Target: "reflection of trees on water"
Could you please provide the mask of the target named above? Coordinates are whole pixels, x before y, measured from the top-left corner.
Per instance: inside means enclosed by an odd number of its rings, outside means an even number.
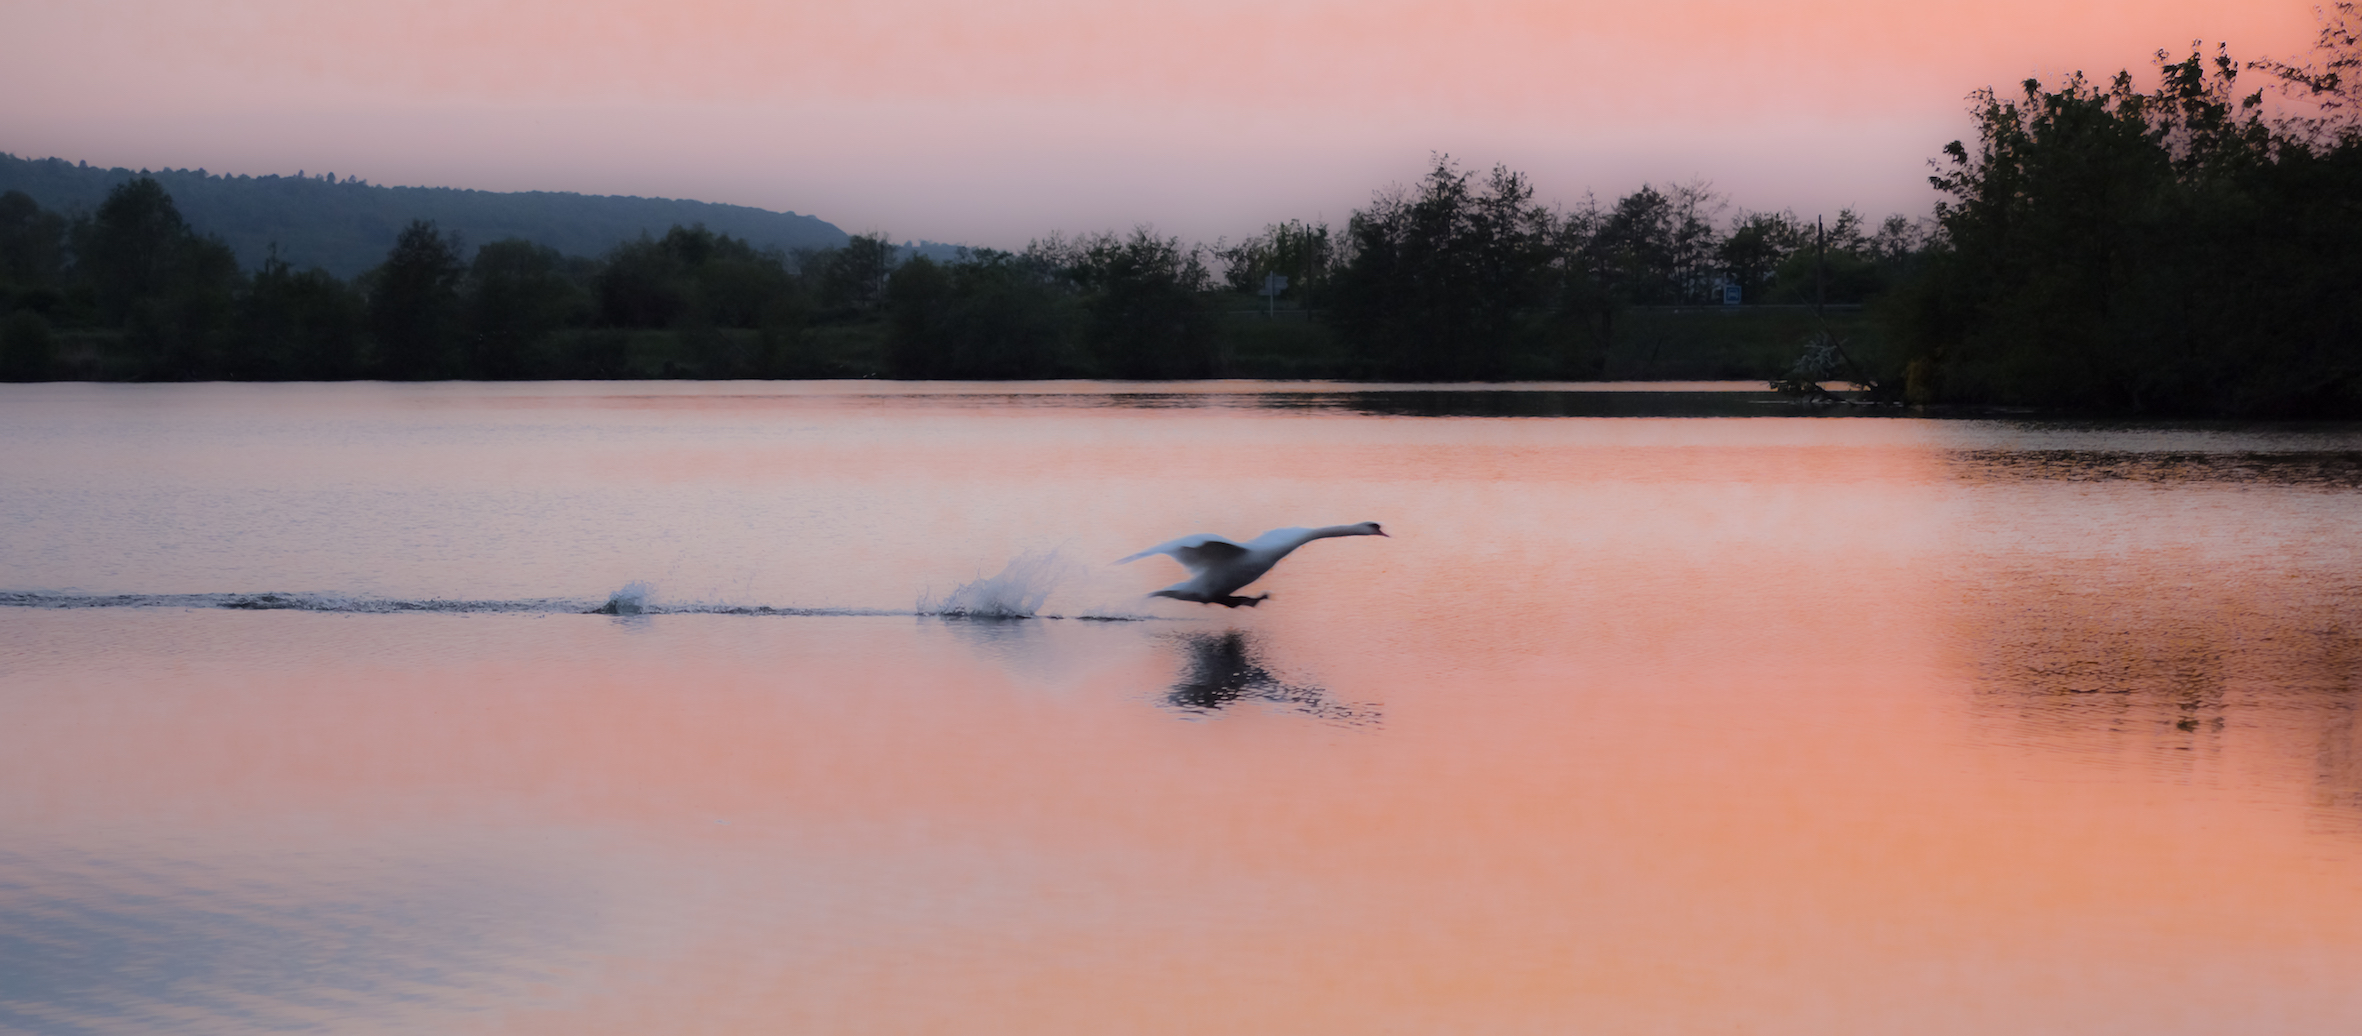
[[[2357,726],[2353,688],[2345,688],[2322,727],[2319,752],[2316,758],[2315,806],[2338,809],[2362,820],[2362,727]]]
[[[2231,484],[2347,490],[2362,487],[2362,454],[2342,449],[2270,451],[2035,449],[1956,450],[1948,458],[1959,479],[1980,483],[2041,482],[2130,482],[2160,484]]]
[[[1276,676],[1264,665],[1260,646],[1252,635],[1235,629],[1219,633],[1188,634],[1177,638],[1185,661],[1179,679],[1163,700],[1170,707],[1192,713],[1210,714],[1248,700],[1282,706],[1326,720],[1357,725],[1378,723],[1381,714],[1374,706],[1336,701],[1321,687],[1305,684],[1292,684]]]
[[[2287,761],[2308,760],[2313,771],[2310,805],[2335,811],[2347,823],[2362,824],[2362,730],[2355,717],[2362,690],[2362,588],[2337,573],[2316,569],[2255,570],[2217,563],[2194,566],[2156,558],[2071,561],[2053,558],[1992,566],[1967,581],[1969,631],[1986,715],[2005,721],[2011,740],[2097,757],[2141,759],[2148,767],[2179,775],[2214,769],[2226,753],[2261,749]]]
[[[1519,391],[1461,391],[1451,390],[1389,391],[1379,390],[1322,396],[1330,408],[1379,416],[1480,417],[1759,417],[1771,413],[1795,413],[1796,407],[1773,408],[1769,405],[1789,402],[1772,391],[1742,392],[1632,391],[1622,392],[1527,390]]]

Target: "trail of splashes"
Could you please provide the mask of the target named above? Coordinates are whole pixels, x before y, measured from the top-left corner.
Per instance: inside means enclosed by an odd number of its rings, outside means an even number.
[[[62,610],[104,608],[204,608],[246,611],[292,611],[365,614],[433,613],[579,613],[591,610],[587,602],[565,599],[473,600],[437,598],[407,600],[358,597],[338,594],[265,592],[261,593],[122,594],[103,595],[0,591],[0,607]]]
[[[770,616],[862,616],[907,615],[911,612],[861,608],[806,608],[700,602],[656,603],[647,592],[627,587],[600,603],[583,599],[543,598],[507,600],[427,599],[389,599],[315,593],[89,594],[0,591],[0,607],[54,610],[113,608],[179,608],[367,614],[435,613],[440,614],[737,615]]]
[[[650,583],[635,580],[607,596],[605,600],[553,598],[482,600],[440,598],[388,599],[329,593],[283,593],[90,594],[74,592],[0,591],[0,608],[48,610],[179,608],[367,614],[441,613],[576,614],[619,616],[704,615],[842,617],[915,615],[948,617],[1072,619],[1090,621],[1136,621],[1156,618],[1111,607],[1092,607],[1070,617],[1039,612],[1050,592],[1077,569],[1054,552],[1019,557],[998,575],[961,585],[944,599],[922,598],[916,610],[904,611],[856,607],[793,607],[701,601],[659,602]]]
[[[1035,618],[1053,590],[1073,573],[1073,564],[1054,550],[1024,553],[1011,560],[1000,573],[961,584],[940,599],[923,594],[916,605],[918,614],[973,618]]]

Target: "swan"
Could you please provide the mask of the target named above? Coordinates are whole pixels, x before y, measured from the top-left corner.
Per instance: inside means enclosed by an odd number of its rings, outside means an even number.
[[[1284,528],[1271,530],[1243,544],[1213,534],[1198,534],[1179,538],[1119,560],[1119,565],[1160,553],[1172,557],[1192,572],[1192,578],[1148,595],[1198,603],[1219,604],[1227,607],[1254,606],[1271,596],[1267,593],[1254,597],[1236,596],[1234,592],[1260,578],[1289,553],[1314,540],[1341,536],[1388,536],[1375,521],[1356,524],[1311,528]]]

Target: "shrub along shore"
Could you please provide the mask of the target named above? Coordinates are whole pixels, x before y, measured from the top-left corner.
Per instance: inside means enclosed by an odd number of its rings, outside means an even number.
[[[19,380],[730,378],[1319,378],[1418,381],[1761,378],[1809,394],[1820,381],[1852,382],[1869,398],[1896,402],[2011,404],[2099,413],[2362,417],[2362,64],[2353,3],[2329,11],[2314,62],[2236,62],[2225,51],[2158,61],[2156,87],[2142,91],[2129,74],[1977,95],[1974,139],[1945,147],[1932,216],[1803,220],[1791,212],[1734,211],[1704,183],[1643,187],[1611,202],[1548,207],[1515,170],[1466,171],[1444,156],[1417,183],[1380,192],[1341,228],[1289,221],[1235,242],[1191,246],[1148,229],[1036,240],[1018,253],[975,249],[948,261],[906,255],[881,236],[855,236],[844,246],[783,252],[691,225],[618,243],[599,257],[571,256],[517,237],[473,246],[423,220],[403,228],[378,267],[350,280],[269,257],[246,271],[222,241],[192,230],[156,179],[122,182],[92,212],[48,212],[23,193],[0,194],[0,378]]]

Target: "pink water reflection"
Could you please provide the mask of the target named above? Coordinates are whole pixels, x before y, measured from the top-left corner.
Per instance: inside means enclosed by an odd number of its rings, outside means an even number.
[[[1275,571],[1268,606],[1232,613],[1156,605],[1163,622],[967,624],[909,617],[350,615],[190,610],[12,610],[0,640],[0,879],[23,874],[0,907],[67,942],[196,903],[233,904],[185,924],[196,952],[238,918],[303,904],[410,903],[399,917],[340,905],[337,924],[272,923],[413,978],[398,990],[326,972],[204,973],[137,993],[138,1013],[109,1021],[96,994],[37,1002],[60,1031],[238,1031],[259,1019],[309,1018],[336,1031],[1033,1033],[1372,1032],[2337,1032],[2362,1022],[2362,799],[2356,799],[2351,495],[2311,483],[2074,483],[1962,458],[1952,438],[2021,434],[1910,422],[1467,422],[1216,412],[975,414],[945,407],[930,441],[873,414],[793,413],[818,440],[720,451],[688,439],[574,455],[612,486],[862,494],[879,539],[941,552],[944,537],[1069,519],[1093,557],[1164,537],[1177,499],[1245,515],[1219,527],[1381,518],[1396,538],[1316,543]],[[857,543],[812,569],[816,585],[913,582],[923,564]],[[25,907],[76,898],[108,904],[113,927]],[[328,1007],[305,999],[304,974],[342,990]]]

